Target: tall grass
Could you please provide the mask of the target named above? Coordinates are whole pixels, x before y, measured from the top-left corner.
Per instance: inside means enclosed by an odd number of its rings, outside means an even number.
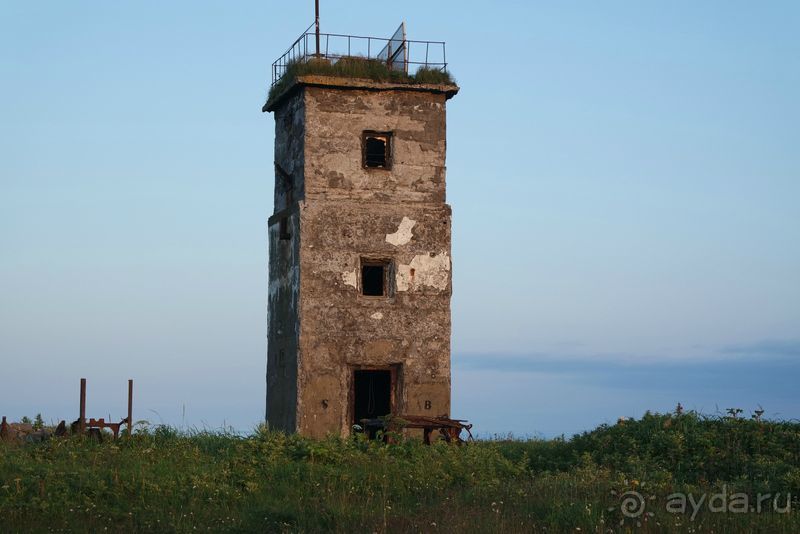
[[[634,529],[638,532],[684,531],[689,525],[697,531],[732,532],[796,532],[800,530],[798,513],[719,514],[703,511],[693,521],[686,515],[668,513],[656,504],[675,491],[709,492],[727,486],[729,491],[763,491],[800,493],[800,424],[709,419],[690,415],[655,415],[586,433],[569,440],[483,441],[460,447],[401,440],[394,444],[331,437],[320,441],[259,429],[249,436],[206,432],[180,433],[163,426],[137,433],[130,439],[98,443],[81,438],[54,439],[38,445],[0,444],[0,518],[10,531],[112,531],[347,532],[432,531],[503,532],[600,532]],[[654,516],[644,515],[638,527],[618,509],[618,495],[633,489],[652,499]]]

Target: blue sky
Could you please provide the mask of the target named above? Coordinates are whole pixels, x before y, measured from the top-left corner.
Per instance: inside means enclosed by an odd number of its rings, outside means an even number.
[[[671,409],[678,402],[710,413],[735,405],[793,419],[800,416],[794,381],[800,377],[800,79],[799,5],[793,2],[552,2],[405,2],[400,10],[367,2],[321,1],[323,31],[385,36],[404,18],[412,39],[447,40],[448,61],[463,91],[448,106],[448,200],[454,208],[453,415],[473,419],[482,432],[548,436],[579,431],[624,415]],[[41,412],[49,419],[76,418],[78,378],[88,377],[90,414],[117,417],[124,413],[125,379],[136,378],[136,417],[177,424],[250,428],[263,416],[265,363],[266,219],[271,212],[273,119],[260,111],[269,83],[270,65],[313,19],[313,2],[43,2],[0,4],[0,369],[0,412],[13,417]]]

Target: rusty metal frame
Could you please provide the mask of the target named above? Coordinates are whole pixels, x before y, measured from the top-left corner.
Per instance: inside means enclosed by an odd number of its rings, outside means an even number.
[[[127,416],[118,422],[106,422],[104,418],[95,419],[90,417],[87,422],[86,413],[86,402],[87,382],[86,378],[80,378],[80,392],[79,415],[79,419],[72,424],[79,434],[97,435],[102,429],[107,428],[112,430],[115,439],[119,437],[119,432],[122,426],[127,426],[128,433],[127,435],[128,439],[132,436],[133,418],[133,379],[128,379],[127,410]]]
[[[405,414],[391,416],[385,420],[377,419],[365,421],[365,429],[392,431],[401,431],[405,429],[423,429],[423,442],[429,446],[434,441],[432,437],[436,433],[448,443],[461,444],[474,440],[471,432],[472,424],[468,424],[465,420],[456,420],[443,416],[434,417]],[[461,431],[466,431],[468,436],[466,440],[461,437]]]

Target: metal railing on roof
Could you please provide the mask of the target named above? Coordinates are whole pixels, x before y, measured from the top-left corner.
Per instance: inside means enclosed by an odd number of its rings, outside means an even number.
[[[306,63],[314,59],[324,59],[332,64],[344,58],[366,59],[381,61],[391,70],[412,74],[420,68],[433,69],[443,71],[447,69],[445,42],[439,41],[416,41],[406,39],[403,24],[391,38],[384,38],[326,33],[315,33],[313,23],[289,48],[285,53],[272,64],[272,82],[273,86],[284,76],[291,65],[298,63]],[[317,50],[317,37],[319,37],[319,50]]]

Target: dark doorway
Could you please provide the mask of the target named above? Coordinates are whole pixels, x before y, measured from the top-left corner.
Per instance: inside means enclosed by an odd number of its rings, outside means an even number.
[[[355,370],[354,375],[354,423],[363,426],[362,419],[374,419],[391,414],[391,404],[392,374],[390,370]]]

